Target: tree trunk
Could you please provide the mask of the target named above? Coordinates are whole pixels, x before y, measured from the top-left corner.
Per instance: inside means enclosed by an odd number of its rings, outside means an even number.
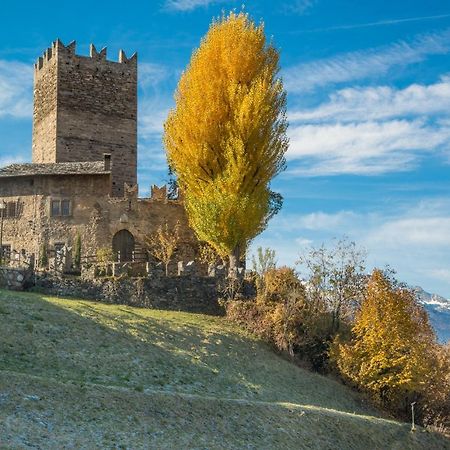
[[[240,261],[240,250],[237,246],[229,256],[229,276],[233,278],[236,278],[238,274],[238,270]]]

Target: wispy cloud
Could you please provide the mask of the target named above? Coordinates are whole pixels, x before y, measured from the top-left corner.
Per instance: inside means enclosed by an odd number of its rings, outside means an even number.
[[[387,86],[342,89],[331,94],[329,100],[311,109],[291,109],[289,115],[291,123],[290,132],[291,145],[287,157],[291,162],[289,170],[291,174],[314,176],[340,174],[376,175],[388,172],[410,170],[418,165],[421,159],[432,153],[445,159],[450,153],[450,78],[443,75],[438,82],[428,85],[413,84],[402,89],[397,89]]]
[[[200,7],[206,7],[210,5],[210,4],[227,2],[227,0],[166,0],[165,4],[165,8],[169,10],[176,11],[190,11]]]
[[[140,137],[145,139],[159,137],[162,135],[164,122],[166,120],[169,110],[169,99],[161,96],[149,96],[141,100],[139,111],[139,121],[138,125]]]
[[[365,79],[375,76],[385,75],[395,66],[404,66],[422,61],[430,55],[450,53],[450,28],[441,33],[429,34],[420,36],[411,41],[399,41],[390,45],[359,51],[344,53],[333,57],[300,64],[285,70],[284,75],[285,85],[290,93],[299,93],[311,91],[327,85]]]
[[[360,121],[362,117],[366,120],[377,120],[403,116],[426,116],[440,114],[450,118],[450,76],[444,75],[438,82],[429,85],[413,84],[403,89],[398,89],[388,86],[346,88],[332,93],[328,101],[312,109],[292,111],[289,118],[291,122],[324,122],[332,120],[341,122]]]
[[[283,11],[287,13],[293,13],[297,14],[302,15],[308,12],[317,4],[317,0],[295,0],[289,1],[289,0],[283,4]]]
[[[387,245],[394,248],[413,246],[418,246],[437,247],[441,249],[450,248],[450,242],[449,238],[450,232],[450,216],[443,216],[441,211],[439,214],[432,217],[411,217],[401,218],[386,222],[374,230],[369,234],[367,239],[374,245]]]
[[[404,120],[394,120],[380,123],[372,122],[345,124],[302,125],[294,127],[290,132],[291,145],[287,156],[289,160],[296,163],[291,165],[288,173],[300,175],[316,176],[346,174],[376,175],[388,172],[409,170],[415,167],[423,153],[433,151],[441,146],[450,145],[450,129],[436,129],[421,120],[408,121]]]
[[[139,66],[139,88],[140,92],[138,122],[139,136],[141,140],[158,140],[160,143],[163,130],[163,125],[172,104],[172,97],[173,81],[176,70],[158,63],[142,62]]]
[[[32,116],[32,89],[33,71],[31,65],[14,61],[0,60],[0,117],[5,116],[10,116],[18,118],[26,118]]]
[[[358,215],[352,211],[340,211],[336,213],[328,213],[321,211],[317,211],[306,214],[282,214],[276,218],[276,228],[285,232],[299,232],[307,230],[312,231],[337,230],[349,223],[353,223],[358,219]]]
[[[450,14],[442,14],[440,15],[421,16],[405,18],[389,19],[371,22],[357,24],[339,25],[328,27],[318,28],[307,30],[297,30],[294,34],[309,33],[314,33],[328,31],[348,30],[364,28],[368,28],[382,26],[395,25],[404,23],[417,22],[442,19],[449,18]]]
[[[155,88],[170,76],[171,71],[165,66],[160,64],[154,63],[143,62],[139,64],[139,84],[142,89]]]
[[[26,161],[26,160],[25,156],[21,154],[17,154],[16,156],[12,157],[1,157],[0,160],[0,167],[2,167],[7,166],[11,164],[22,163]]]

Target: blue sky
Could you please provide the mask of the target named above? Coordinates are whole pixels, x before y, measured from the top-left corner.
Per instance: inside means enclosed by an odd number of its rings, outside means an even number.
[[[246,2],[246,9],[256,21],[264,20],[267,32],[281,51],[282,74],[287,89],[290,144],[287,170],[272,185],[286,197],[283,209],[254,244],[276,248],[279,263],[291,264],[311,245],[329,244],[333,237],[348,236],[367,250],[369,267],[390,265],[397,270],[399,278],[450,298],[450,2],[446,0],[349,1],[307,0],[269,2],[256,0]],[[161,184],[168,176],[161,142],[162,124],[173,103],[172,96],[179,76],[209,25],[210,21],[224,10],[241,7],[242,2],[201,0],[114,1],[34,2],[26,1],[4,4],[0,34],[0,165],[15,161],[31,161],[32,63],[58,36],[65,42],[77,40],[77,53],[87,55],[89,43],[108,47],[108,57],[115,61],[120,47],[129,55],[137,50],[139,57],[139,180],[141,194],[146,194],[151,183]]]

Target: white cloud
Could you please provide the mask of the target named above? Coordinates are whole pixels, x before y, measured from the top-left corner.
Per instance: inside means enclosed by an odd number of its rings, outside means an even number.
[[[288,0],[283,6],[284,11],[289,13],[293,13],[302,15],[306,13],[311,9],[317,4],[317,0]]]
[[[441,249],[450,248],[450,216],[444,216],[440,215],[433,217],[415,217],[415,216],[397,219],[386,222],[368,235],[367,240],[376,245],[386,245],[395,248],[407,248],[412,246],[416,246],[429,249],[434,246]]]
[[[0,117],[5,116],[10,116],[18,118],[29,118],[32,114],[32,95],[33,73],[32,67],[28,64],[12,61],[0,60]]]
[[[163,125],[167,117],[170,108],[173,102],[172,97],[173,83],[175,75],[177,71],[162,64],[145,62],[139,64],[139,84],[140,92],[138,118],[138,134],[140,139],[147,140],[149,139],[161,141],[163,130]]]
[[[438,82],[428,85],[413,84],[402,89],[398,89],[388,86],[362,87],[350,87],[331,93],[328,100],[314,108],[306,109],[292,109],[288,112],[291,123],[289,134],[291,142],[287,157],[291,163],[288,167],[291,174],[315,176],[346,174],[375,175],[396,171],[407,171],[416,167],[422,159],[431,153],[444,159],[450,160],[450,77],[444,74]]]
[[[167,118],[169,108],[166,101],[163,99],[155,97],[142,99],[139,111],[139,136],[144,139],[153,138],[157,138],[162,136],[164,123]]]
[[[427,274],[431,277],[442,282],[444,282],[450,285],[450,269],[440,268],[436,269],[432,269],[427,271]]]
[[[290,134],[290,148],[287,154],[287,159],[294,163],[289,166],[288,173],[314,176],[344,174],[375,175],[388,172],[409,170],[416,165],[424,152],[430,152],[443,145],[450,145],[450,128],[436,128],[419,119],[411,121],[405,120],[393,120],[385,122],[368,122],[344,124],[337,123],[314,125],[299,125],[291,127]]]
[[[353,223],[358,220],[358,216],[352,211],[341,211],[337,213],[327,213],[320,211],[301,215],[285,214],[281,214],[275,217],[274,222],[277,229],[287,232],[307,230],[313,231],[326,230],[334,230],[344,228],[349,223]]]
[[[190,11],[195,9],[199,7],[206,7],[214,3],[221,3],[227,0],[166,0],[165,6],[167,10],[182,11]]]
[[[160,64],[143,62],[139,64],[139,84],[142,89],[151,88],[155,88],[170,76],[170,72],[167,67]]]
[[[422,35],[411,41],[399,41],[390,45],[362,51],[356,51],[342,54],[328,58],[301,64],[287,69],[284,73],[284,79],[287,90],[292,93],[300,93],[310,91],[327,85],[348,82],[386,74],[395,66],[404,66],[425,60],[429,55],[448,54],[450,50],[450,29],[441,33]]]
[[[295,243],[300,247],[310,247],[313,243],[314,242],[310,239],[305,238],[301,237],[295,239]]]
[[[21,163],[25,162],[26,158],[25,157],[21,155],[18,155],[13,157],[6,156],[8,157],[1,157],[0,160],[0,167],[4,167],[12,164]]]
[[[403,89],[397,89],[387,86],[365,87],[354,87],[342,89],[331,94],[328,101],[313,109],[292,111],[289,116],[290,122],[320,122],[333,120],[341,122],[368,120],[376,120],[402,116],[432,115],[441,114],[450,115],[450,76],[442,76],[439,82],[428,85],[413,84]],[[445,121],[448,126],[449,117]]]

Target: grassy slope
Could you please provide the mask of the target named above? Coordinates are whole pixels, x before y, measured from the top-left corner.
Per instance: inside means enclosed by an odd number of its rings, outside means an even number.
[[[183,313],[146,310],[81,301],[50,298],[35,294],[22,294],[0,291],[0,448],[192,448],[319,448],[364,449],[450,448],[450,443],[439,436],[424,432],[410,433],[407,425],[383,419],[363,403],[361,398],[338,383],[296,367],[276,355],[263,344],[220,318]]]

